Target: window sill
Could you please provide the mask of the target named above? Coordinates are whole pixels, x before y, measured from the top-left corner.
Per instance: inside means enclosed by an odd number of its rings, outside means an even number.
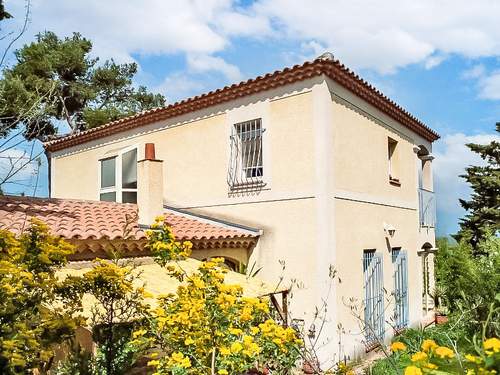
[[[251,191],[260,190],[267,184],[263,181],[255,181],[253,182],[249,182],[236,184],[229,186],[229,192],[232,193]]]
[[[400,179],[389,176],[389,183],[394,186],[400,187],[401,185]]]

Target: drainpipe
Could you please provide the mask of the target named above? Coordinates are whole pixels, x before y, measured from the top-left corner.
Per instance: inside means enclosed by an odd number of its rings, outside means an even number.
[[[52,169],[51,162],[51,152],[45,149],[44,152],[45,155],[47,159],[48,169],[48,194],[49,198],[52,198],[52,182],[51,173]]]

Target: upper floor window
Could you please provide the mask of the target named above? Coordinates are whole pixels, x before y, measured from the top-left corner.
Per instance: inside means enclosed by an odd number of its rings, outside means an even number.
[[[389,168],[388,170],[389,178],[389,182],[396,185],[400,185],[398,169],[399,168],[398,149],[398,142],[392,138],[388,138],[388,164]]]
[[[116,155],[100,160],[100,200],[127,203],[137,203],[137,149],[133,148],[120,152]]]
[[[228,183],[231,189],[244,188],[256,184],[261,185],[264,174],[263,157],[263,135],[264,131],[260,118],[233,125],[231,137],[231,153],[228,174]]]

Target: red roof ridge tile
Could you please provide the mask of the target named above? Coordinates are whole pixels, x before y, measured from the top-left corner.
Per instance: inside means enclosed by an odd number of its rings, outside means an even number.
[[[222,103],[270,89],[324,74],[413,131],[430,141],[438,140],[439,135],[417,118],[352,71],[336,59],[329,59],[319,58],[313,61],[307,61],[301,65],[296,65],[259,76],[199,95],[181,100],[165,106],[148,110],[80,132],[67,135],[45,142],[44,146],[47,151],[56,151],[148,124]]]

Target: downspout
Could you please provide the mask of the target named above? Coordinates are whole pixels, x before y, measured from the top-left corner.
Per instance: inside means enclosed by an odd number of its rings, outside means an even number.
[[[51,153],[46,148],[44,152],[44,153],[47,159],[48,169],[48,195],[50,199],[52,197],[51,192],[52,188],[51,170],[52,169],[51,164]]]

